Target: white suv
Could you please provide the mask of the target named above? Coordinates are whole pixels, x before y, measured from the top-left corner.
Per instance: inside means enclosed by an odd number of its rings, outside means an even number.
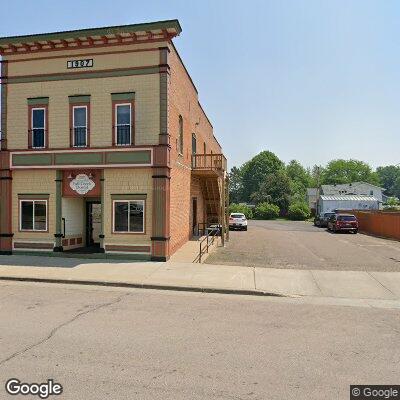
[[[229,229],[236,229],[243,230],[247,231],[247,227],[248,223],[246,217],[243,213],[231,213],[229,219]]]

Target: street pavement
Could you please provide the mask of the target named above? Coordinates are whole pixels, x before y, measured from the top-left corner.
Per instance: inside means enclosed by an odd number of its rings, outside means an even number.
[[[77,400],[120,399],[178,400],[197,399],[324,400],[349,399],[349,384],[379,384],[398,383],[400,351],[400,322],[398,310],[365,306],[345,306],[304,303],[304,299],[228,295],[48,284],[40,283],[0,282],[0,399],[33,398],[24,396],[11,397],[5,393],[4,384],[12,376],[24,382],[42,382],[52,378],[63,386],[63,395],[54,398]]]
[[[278,221],[263,221],[251,220],[247,231],[230,231],[230,239],[225,248],[219,248],[208,257],[205,262],[211,264],[240,265],[254,267],[313,270],[347,271],[400,272],[400,242],[361,234],[338,233],[334,235],[323,228],[314,227],[310,222],[276,220]]]

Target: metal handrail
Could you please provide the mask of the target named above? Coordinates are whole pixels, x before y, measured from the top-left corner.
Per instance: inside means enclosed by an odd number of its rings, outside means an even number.
[[[199,222],[197,227],[197,231],[199,236],[204,236],[206,232],[207,227],[207,223],[205,222]]]
[[[220,229],[217,227],[218,228],[214,228],[210,229],[206,236],[200,241],[199,249],[199,253],[195,260],[198,260],[199,263],[201,263],[202,257],[205,254],[209,252],[209,247],[212,246],[218,233]]]

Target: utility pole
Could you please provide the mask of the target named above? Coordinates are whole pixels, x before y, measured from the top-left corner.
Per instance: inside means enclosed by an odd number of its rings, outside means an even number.
[[[320,189],[320,166],[317,166],[316,168],[317,186],[317,190],[316,207],[316,217],[319,213],[319,207]]]

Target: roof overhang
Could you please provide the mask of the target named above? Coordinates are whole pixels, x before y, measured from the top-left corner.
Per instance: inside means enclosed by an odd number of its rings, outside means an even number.
[[[50,51],[56,49],[74,49],[78,48],[112,44],[126,44],[139,43],[151,40],[169,40],[180,34],[182,30],[178,20],[170,20],[147,23],[96,28],[77,30],[20,36],[6,37],[0,38],[0,55],[17,54],[23,54],[36,51]]]

